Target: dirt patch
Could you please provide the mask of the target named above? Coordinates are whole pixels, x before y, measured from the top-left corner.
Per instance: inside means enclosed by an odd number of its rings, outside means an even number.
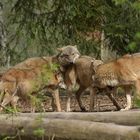
[[[106,111],[116,111],[116,108],[112,103],[108,97],[104,94],[100,94],[98,95],[97,96],[97,103],[95,107],[95,111],[101,111],[99,112]],[[39,111],[43,111],[43,105],[45,109],[45,111],[52,111],[51,103],[52,97],[48,96],[45,96],[43,101],[42,102],[42,106],[39,106],[37,110],[36,108],[37,113]],[[76,99],[74,93],[71,99],[71,110],[75,112],[79,112],[81,111],[79,107]],[[18,103],[18,107],[19,107],[21,112],[30,112],[30,105],[24,102],[25,101],[21,101]],[[87,94],[82,95],[82,98],[81,96],[82,101],[85,106],[87,111],[89,111],[90,98],[89,94],[85,93]],[[122,107],[125,107],[126,105],[126,100],[125,95],[121,96],[115,96],[116,100],[119,102]],[[63,94],[60,96],[62,109],[64,111],[66,111],[66,104],[67,98],[66,94]]]

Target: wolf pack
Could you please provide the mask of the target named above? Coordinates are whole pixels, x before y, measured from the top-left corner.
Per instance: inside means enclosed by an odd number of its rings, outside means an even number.
[[[67,97],[66,108],[67,113],[71,111],[71,99],[73,92],[74,87],[78,84],[78,89],[76,89],[75,95],[76,99],[81,111],[87,111],[83,103],[82,104],[81,96],[83,92],[87,89],[89,89],[90,95],[90,111],[94,111],[97,99],[97,93],[104,91],[109,98],[116,107],[117,110],[124,111],[132,109],[132,89],[134,89],[134,101],[140,101],[140,53],[131,54],[127,54],[117,59],[107,62],[103,62],[102,60],[98,60],[92,57],[84,55],[81,55],[76,46],[72,45],[68,45],[57,49],[58,53],[53,56],[46,56],[29,58],[23,61],[8,69],[1,75],[0,80],[0,112],[4,111],[8,105],[12,106],[15,112],[17,112],[17,104],[20,99],[24,100],[25,102],[28,100],[30,101],[34,96],[38,95],[40,91],[49,92],[53,96],[52,103],[52,110],[62,112],[59,93],[61,88],[65,89]],[[124,89],[126,96],[126,107],[122,108],[113,95],[113,93],[116,93],[118,86]],[[33,103],[31,106],[31,113],[36,111],[35,105]]]

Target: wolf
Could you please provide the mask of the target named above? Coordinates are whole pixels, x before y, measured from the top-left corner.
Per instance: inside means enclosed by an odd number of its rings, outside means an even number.
[[[33,64],[32,67],[22,67],[16,66],[7,70],[2,76],[1,78],[0,87],[1,92],[4,92],[3,100],[1,99],[2,101],[1,106],[2,108],[1,109],[7,105],[7,104],[11,103],[15,110],[16,110],[16,106],[18,99],[18,97],[26,97],[36,93],[41,90],[43,89],[47,89],[47,91],[51,92],[55,100],[56,105],[57,107],[57,111],[61,111],[61,108],[59,98],[58,87],[62,87],[60,86],[63,85],[63,79],[61,73],[56,69],[53,70],[51,65],[55,64],[56,62],[55,57],[50,57],[49,59],[41,61],[39,61],[43,59],[38,58],[40,59],[35,58],[34,60],[41,62],[35,66],[34,64],[36,63],[32,63]],[[23,62],[23,65],[27,64],[27,61],[30,62],[31,62],[31,59],[28,60],[25,60],[26,63]],[[43,63],[43,65],[40,64]]]
[[[76,93],[76,98],[78,102],[79,106],[82,111],[87,111],[82,103],[81,98],[80,98],[82,93],[88,88],[89,88],[90,92],[90,111],[93,111],[94,109],[95,102],[96,98],[96,95],[94,95],[94,89],[91,85],[93,84],[92,76],[94,75],[94,71],[92,68],[96,69],[97,66],[104,63],[100,60],[96,60],[95,58],[87,56],[80,56],[78,52],[78,54],[79,56],[74,60],[72,64],[66,65],[64,67],[64,71],[63,76],[64,74],[64,81],[67,87],[68,98],[67,101],[67,112],[71,111],[70,110],[70,99],[72,94],[72,90],[75,84],[77,83],[79,86],[79,88]],[[117,102],[114,97],[110,94],[108,94],[109,98],[113,101],[113,103],[117,108],[118,110],[122,108],[120,106]],[[63,55],[63,51],[68,52],[70,51],[66,49],[68,48],[62,48],[61,52]],[[77,54],[78,49],[76,52],[75,49],[72,48],[70,49],[74,51],[72,52]],[[67,53],[67,55],[72,55],[69,53]],[[93,63],[94,61],[94,66],[92,65]]]
[[[80,56],[80,54],[77,48],[73,47],[74,48],[70,47],[70,49],[68,49],[64,47],[65,48],[61,48],[61,50],[58,50],[61,52],[62,56],[66,53],[64,52],[68,52],[67,55],[67,57],[70,57],[74,55],[76,56],[74,60],[73,59],[71,64],[68,64],[63,67],[64,69],[63,73],[64,77],[64,81],[67,87],[67,93],[68,97],[67,102],[67,106],[66,110],[68,113],[71,109],[70,108],[70,99],[72,94],[72,90],[74,86],[75,86],[77,82],[79,86],[79,88],[76,93],[76,97],[79,106],[82,111],[87,111],[82,103],[81,98],[80,98],[82,93],[88,88],[89,88],[92,83],[92,75],[91,64],[94,58],[87,56]],[[98,60],[94,60],[97,62],[96,65],[96,66],[102,63],[102,61]],[[66,61],[64,60],[67,58],[63,57],[62,61]],[[71,52],[73,53],[70,53]]]
[[[11,69],[4,73],[1,78],[0,89],[2,93],[7,93],[5,94],[4,95],[3,101],[1,105],[3,107],[4,107],[9,103],[11,103],[15,109],[16,107],[16,106],[18,98],[15,94],[25,95],[28,93],[26,92],[37,92],[37,90],[34,91],[34,87],[30,84],[32,83],[33,85],[34,81],[38,87],[39,86],[38,90],[42,89],[43,88],[41,84],[41,87],[40,84],[37,79],[39,79],[42,72],[44,70],[43,67],[47,65],[47,66],[51,67],[53,63],[57,63],[55,64],[59,65],[60,70],[62,69],[63,71],[63,66],[68,65],[74,62],[74,61],[78,56],[79,54],[78,49],[75,54],[73,52],[76,48],[76,46],[67,45],[69,46],[67,46],[62,47],[66,49],[67,50],[62,52],[64,53],[60,53],[61,48],[57,49],[59,50],[59,54],[56,55],[51,57],[45,57],[47,56],[39,57],[29,58],[22,62],[16,65]],[[45,86],[53,95],[56,103],[57,105],[57,111],[61,111],[58,88],[59,87],[65,88],[65,84],[63,82],[63,78],[61,74],[61,73],[56,72],[58,73],[55,72],[51,74],[51,77],[49,77],[49,80]],[[46,71],[46,74],[50,75],[50,71]],[[70,56],[67,54],[71,54]],[[2,99],[2,98],[0,99],[1,101]]]
[[[92,77],[93,73],[90,67],[91,67],[92,61],[97,61],[94,63],[96,63],[95,67],[96,67],[101,64],[104,63],[100,60],[96,60],[92,57],[86,56],[79,56],[81,57],[77,58],[73,66],[75,67],[73,68],[75,71],[75,78],[77,79],[73,81],[76,81],[78,83],[79,87],[79,88],[76,92],[76,98],[78,102],[79,106],[82,111],[86,111],[86,110],[81,100],[81,96],[84,91],[85,91],[88,87],[90,91],[90,95],[92,95],[91,93],[92,91],[92,86],[91,88],[92,82]],[[93,96],[91,97],[93,98],[90,98],[90,111],[91,109],[91,105],[92,107],[91,103],[94,97],[95,98],[95,96]],[[67,111],[70,111],[70,106],[69,104],[71,103],[67,103]],[[68,76],[71,77],[71,76],[72,75]],[[67,86],[67,83],[66,84]],[[70,90],[71,92],[71,89]],[[70,99],[70,96],[69,97]]]
[[[128,54],[123,56],[117,59],[110,62],[105,63],[100,65],[94,69],[94,75],[92,76],[93,82],[93,87],[103,89],[118,87],[122,87],[127,91],[126,95],[127,101],[127,106],[123,109],[121,110],[130,110],[132,106],[131,95],[131,87],[134,86],[136,90],[136,94],[135,95],[138,100],[140,99],[140,53],[132,54],[133,55]],[[94,63],[93,66],[94,68]]]
[[[64,66],[64,67],[74,63],[77,58],[79,58],[80,54],[80,52],[78,50],[76,45],[72,46],[73,45],[68,45],[66,46],[65,46],[61,48],[56,48],[58,49],[56,50],[60,52],[58,56],[58,60],[61,65]]]

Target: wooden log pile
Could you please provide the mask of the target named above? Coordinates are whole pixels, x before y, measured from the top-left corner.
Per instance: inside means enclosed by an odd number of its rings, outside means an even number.
[[[86,113],[76,113],[72,112],[68,113],[63,112],[59,113],[58,112],[38,113],[27,113],[7,114],[1,114],[0,117],[0,139],[8,138],[8,137],[15,140],[20,140],[18,139],[27,140],[62,140],[140,140],[140,111],[128,111],[124,112],[102,112],[94,113],[96,112]]]

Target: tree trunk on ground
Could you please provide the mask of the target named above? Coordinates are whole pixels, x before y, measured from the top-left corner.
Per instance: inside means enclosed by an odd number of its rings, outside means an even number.
[[[123,125],[129,125],[131,126],[140,125],[140,111],[136,110],[138,111],[130,111],[120,112],[122,111],[114,112],[97,112],[87,113],[83,113],[77,112],[79,113],[70,112],[66,113],[66,112],[61,113],[59,112],[38,113],[19,113],[15,116],[20,117],[28,117],[35,118],[41,116],[42,118],[51,119],[57,119],[76,120],[91,121],[98,122],[109,123],[113,123]],[[1,114],[0,116],[0,120],[8,117],[10,115],[6,114]]]
[[[79,120],[54,119],[42,118],[41,115],[37,117],[36,115],[31,117],[23,115],[23,117],[19,116],[10,116],[10,115],[6,117],[2,114],[0,117],[0,132],[1,136],[13,136],[18,134],[18,137],[36,137],[40,135],[40,136],[45,138],[45,140],[49,137],[53,137],[57,140],[57,138],[61,139],[84,140],[98,140],[96,139],[105,140],[138,140],[140,136],[140,134],[139,130],[140,130],[139,126],[126,126],[118,125],[110,123],[103,123]],[[48,113],[46,113],[46,117]],[[65,113],[68,114],[70,113]]]

